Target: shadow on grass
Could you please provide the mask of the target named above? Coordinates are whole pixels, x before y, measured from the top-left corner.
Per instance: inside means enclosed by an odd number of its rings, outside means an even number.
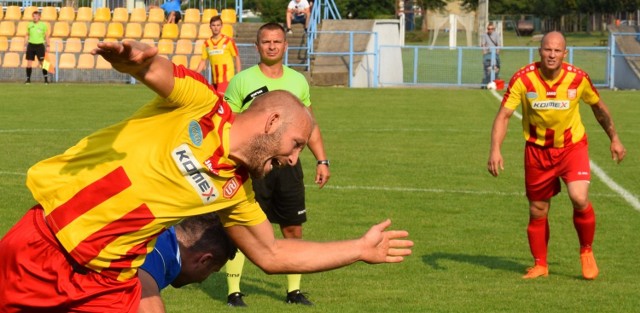
[[[514,272],[521,274],[528,265],[507,258],[487,255],[476,255],[453,253],[436,252],[422,257],[424,263],[437,270],[447,270],[445,266],[438,264],[442,260],[447,260],[470,264],[479,266],[483,266],[490,269],[495,269]]]
[[[250,277],[242,277],[241,284],[242,293],[245,294],[244,300],[247,305],[251,306],[251,295],[260,295],[273,298],[275,301],[284,303],[285,300],[287,284],[286,275],[277,275],[282,277],[282,283],[280,284],[267,281],[263,279]],[[226,275],[225,272],[215,273],[202,283],[197,286],[202,290],[214,301],[226,306],[228,289],[227,286]],[[281,289],[283,292],[274,292],[273,289]]]

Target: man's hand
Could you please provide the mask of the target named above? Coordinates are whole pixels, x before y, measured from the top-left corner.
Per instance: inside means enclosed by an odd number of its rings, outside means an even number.
[[[316,172],[315,183],[319,185],[319,188],[322,188],[328,181],[330,177],[330,173],[328,165],[320,164],[319,163],[316,167]]]
[[[410,248],[415,244],[410,240],[402,239],[408,237],[408,232],[401,230],[385,230],[391,225],[391,221],[388,219],[381,223],[373,226],[360,240],[362,244],[362,252],[361,260],[367,263],[373,264],[380,263],[398,263],[404,261],[404,256],[409,256],[412,252]]]
[[[94,55],[100,55],[107,61],[112,64],[113,68],[120,72],[130,74],[138,77],[143,76],[153,58],[157,55],[158,49],[136,41],[125,41],[121,43],[115,42],[100,42],[97,46],[91,53]]]

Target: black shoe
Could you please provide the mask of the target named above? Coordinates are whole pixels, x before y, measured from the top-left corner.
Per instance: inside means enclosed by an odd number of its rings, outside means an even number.
[[[286,303],[291,304],[299,304],[311,306],[313,303],[309,301],[303,293],[299,290],[295,290],[288,293],[286,299]]]
[[[27,85],[31,83],[30,79],[27,79],[24,84],[28,84]]]
[[[245,307],[247,306],[245,302],[244,302],[242,298],[245,295],[239,292],[235,292],[229,295],[228,294],[227,304],[228,306],[233,307]]]

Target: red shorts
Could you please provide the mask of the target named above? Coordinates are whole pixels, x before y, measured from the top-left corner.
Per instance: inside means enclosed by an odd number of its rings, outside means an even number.
[[[527,198],[531,201],[537,201],[548,200],[561,191],[560,177],[566,183],[577,181],[591,181],[590,169],[587,140],[586,135],[582,140],[568,147],[560,148],[543,148],[531,143],[527,143],[525,149],[525,181]]]
[[[2,262],[0,262],[0,312],[137,312],[141,294],[141,284],[137,278],[122,282],[105,276],[76,264],[62,248],[45,223],[42,207],[38,205],[28,211],[25,215],[0,241],[0,251],[2,251]]]

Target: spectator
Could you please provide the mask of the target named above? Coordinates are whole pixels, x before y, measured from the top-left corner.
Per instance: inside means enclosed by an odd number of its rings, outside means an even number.
[[[491,21],[487,27],[487,32],[482,35],[480,44],[483,49],[483,70],[484,76],[482,82],[482,87],[485,88],[490,81],[491,83],[491,74],[495,72],[495,79],[499,79],[498,75],[500,70],[500,59],[499,55],[502,44],[500,37],[495,30],[495,26]],[[495,63],[492,63],[492,51],[495,51]]]
[[[210,63],[212,72],[212,82],[217,91],[220,95],[224,95],[227,87],[234,74],[241,71],[241,62],[237,47],[234,40],[221,32],[223,24],[221,17],[218,15],[212,17],[209,23],[212,34],[211,38],[207,39],[202,46],[202,59],[197,68],[196,72],[200,73],[205,67],[207,59]],[[234,59],[235,61],[235,73],[234,70]]]
[[[227,261],[235,256],[236,249],[224,229],[217,215],[212,213],[188,218],[175,226],[168,229],[159,236],[152,252],[148,254],[138,273],[142,286],[142,295],[138,313],[152,312],[157,313],[165,312],[164,305],[161,298],[160,291],[170,285],[177,289],[187,284],[203,282],[212,272],[218,272]]]
[[[165,2],[161,5],[161,7],[165,13],[166,23],[172,23],[177,24],[181,19],[181,1],[179,0],[169,0]]]
[[[310,18],[310,3],[306,0],[291,0],[287,6],[286,17],[286,30],[287,34],[293,34],[293,31],[291,29],[291,25],[297,23],[303,24],[305,33],[307,32],[309,22]]]

